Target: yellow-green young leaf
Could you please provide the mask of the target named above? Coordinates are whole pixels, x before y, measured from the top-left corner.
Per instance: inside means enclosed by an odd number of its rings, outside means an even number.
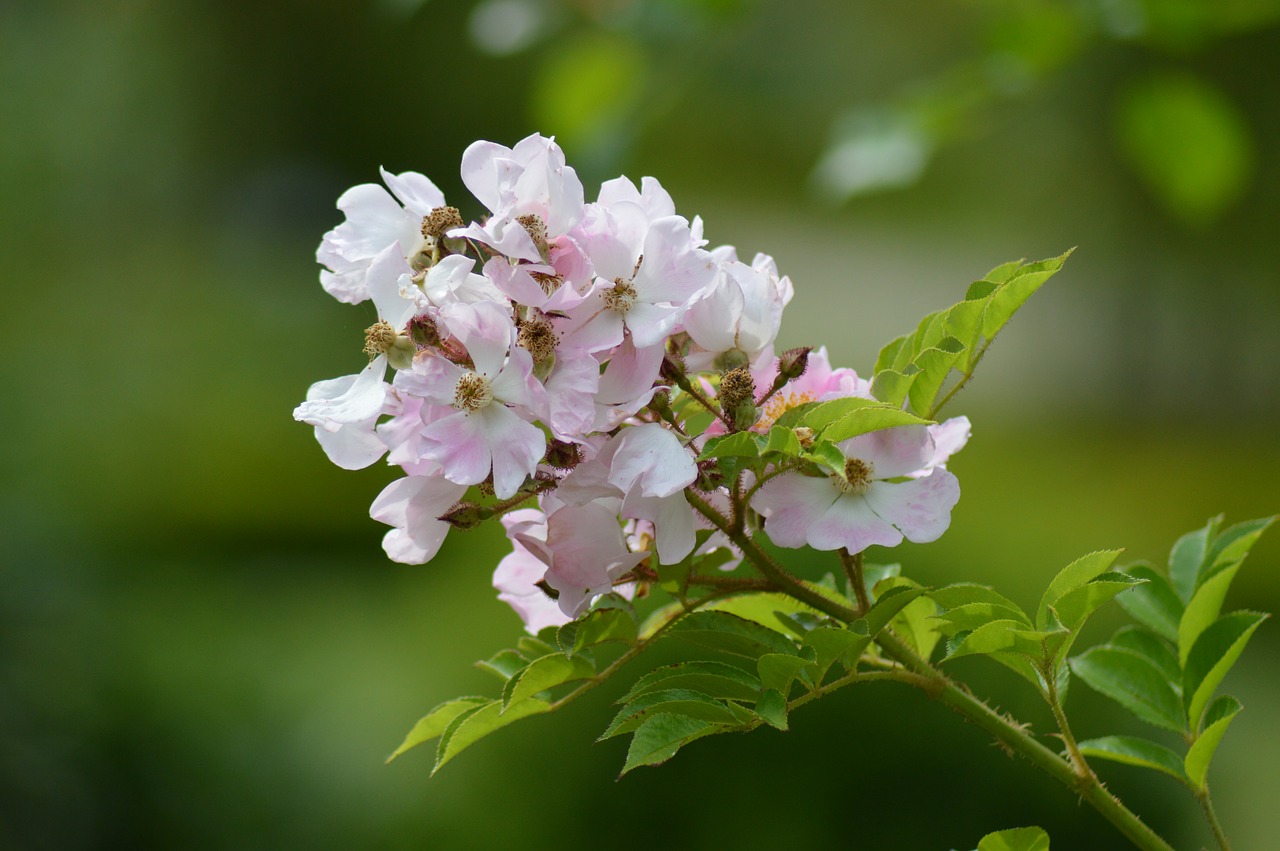
[[[764,688],[775,690],[785,697],[789,695],[792,683],[808,668],[813,664],[810,660],[798,656],[786,654],[764,654],[757,662],[757,669]]]
[[[692,612],[667,630],[666,635],[681,638],[687,641],[727,653],[755,659],[766,653],[780,653],[796,655],[798,651],[796,644],[788,637],[756,622],[724,611],[703,611]]]
[[[552,707],[548,702],[536,699],[528,699],[511,706],[509,711],[503,713],[500,702],[495,700],[479,706],[455,718],[441,736],[434,768],[433,775],[460,752],[486,736],[520,719],[550,711]]]
[[[949,610],[973,603],[985,603],[1015,611],[1017,615],[1014,619],[1023,621],[1029,628],[1033,624],[1018,605],[990,587],[971,583],[957,583],[931,590],[930,595],[943,610]]]
[[[769,430],[764,451],[777,453],[790,457],[798,456],[801,451],[801,447],[793,429],[776,425]]]
[[[1107,643],[1112,646],[1128,650],[1144,657],[1158,668],[1177,693],[1181,694],[1182,680],[1182,670],[1174,649],[1163,639],[1139,626],[1127,626],[1117,631]]]
[[[979,628],[988,623],[1000,620],[1024,622],[1027,629],[1033,628],[1021,610],[989,602],[973,602],[949,609],[935,617],[939,630],[944,635],[949,637],[961,632],[969,632]]]
[[[740,714],[736,714],[724,703],[700,692],[687,689],[673,689],[645,693],[622,707],[597,741],[634,731],[650,717],[662,713],[679,715],[721,725],[736,726],[751,720],[752,716],[747,711],[739,709]]]
[[[911,335],[903,335],[893,340],[884,346],[879,353],[874,366],[874,372],[878,374],[886,370],[893,370],[900,371],[910,361],[911,349],[909,342]],[[901,354],[905,351],[905,355]]]
[[[1134,565],[1126,568],[1127,573],[1136,578],[1146,580],[1144,584],[1138,585],[1118,595],[1115,600],[1127,613],[1162,637],[1174,643],[1178,642],[1178,627],[1185,606],[1167,579],[1148,565]]]
[[[924,425],[933,422],[897,407],[885,405],[873,407],[864,407],[842,417],[823,430],[820,435],[825,442],[837,443],[858,436],[888,428],[910,425]]]
[[[649,717],[634,731],[624,766],[621,773],[625,774],[639,766],[660,764],[673,756],[683,746],[701,737],[717,732],[722,728],[703,720],[673,713],[659,713]]]
[[[988,284],[989,288],[979,296],[966,295],[966,300],[955,305],[947,311],[947,332],[958,340],[966,350],[971,350],[981,342],[981,323],[984,310],[986,297],[997,285]],[[977,292],[971,287],[971,292]]]
[[[759,593],[741,594],[715,601],[703,607],[702,611],[720,611],[729,613],[761,625],[777,632],[794,632],[793,624],[778,616],[800,613],[817,614],[817,610],[800,601],[779,592],[757,592]]]
[[[554,628],[541,631],[540,637],[522,636],[517,642],[517,648],[522,655],[531,660],[556,652],[558,648],[550,642],[555,640]],[[548,637],[550,641],[542,639],[544,635]]]
[[[557,632],[557,644],[567,656],[590,647],[609,642],[621,642],[629,645],[637,642],[637,625],[633,613],[627,608],[619,606],[608,606],[595,609],[578,619],[560,627]]]
[[[407,751],[425,742],[440,736],[457,717],[490,702],[489,698],[474,696],[467,696],[448,701],[435,707],[415,724],[403,741],[387,759],[387,764]]]
[[[1027,827],[999,831],[986,835],[980,840],[976,851],[1049,851],[1050,847],[1049,836],[1040,827]]]
[[[1213,220],[1234,204],[1248,185],[1254,169],[1254,143],[1246,123],[1231,100],[1203,79],[1183,74],[1155,74],[1128,86],[1118,101],[1115,117],[1116,134],[1130,165],[1165,209],[1186,224],[1203,225]]]
[[[982,334],[988,341],[992,340],[1027,299],[1063,266],[1072,251],[1068,251],[1060,256],[1022,265],[1007,278],[988,298],[982,321]]]
[[[1166,773],[1182,782],[1187,783],[1188,779],[1184,771],[1182,758],[1170,749],[1157,743],[1134,736],[1109,736],[1079,742],[1079,748],[1086,757],[1099,758],[1121,763],[1143,767]]]
[[[916,376],[915,374],[907,375],[902,372],[890,369],[885,369],[876,373],[873,379],[871,390],[873,396],[884,403],[897,407],[901,407]]]
[[[1047,623],[1049,608],[1061,597],[1068,592],[1091,581],[1109,569],[1122,550],[1108,550],[1091,553],[1076,560],[1059,572],[1051,582],[1041,599],[1037,612],[1037,627],[1044,628]]]
[[[886,588],[882,588],[877,598],[863,619],[867,626],[868,635],[874,638],[911,602],[928,593],[929,589],[908,584],[897,584]],[[897,582],[905,583],[910,580],[898,579]]]
[[[699,458],[703,460],[721,457],[755,457],[759,455],[758,435],[746,431],[709,439]]]
[[[934,619],[937,613],[937,604],[929,596],[918,596],[908,602],[892,620],[893,627],[916,651],[924,660],[929,660],[942,636]]]
[[[1224,695],[1215,700],[1206,713],[1206,727],[1190,748],[1184,762],[1186,773],[1195,789],[1203,791],[1205,787],[1208,769],[1213,756],[1231,722],[1242,707],[1234,698]]]
[[[508,649],[499,652],[489,659],[475,662],[475,666],[480,669],[492,674],[505,681],[528,664],[529,659],[516,651]]]
[[[1240,566],[1240,561],[1220,571],[1197,588],[1186,608],[1180,621],[1178,631],[1179,663],[1185,667],[1187,657],[1198,638],[1208,626],[1217,620],[1229,586]]]
[[[765,722],[779,730],[785,731],[789,728],[787,714],[788,708],[786,698],[778,691],[771,689],[767,689],[756,703],[755,711]]]
[[[1211,577],[1216,570],[1228,565],[1241,561],[1247,556],[1252,546],[1263,532],[1275,521],[1276,517],[1272,516],[1244,522],[1236,524],[1220,533],[1214,540],[1205,559],[1206,568],[1201,575],[1201,583]]]
[[[755,701],[760,695],[763,687],[755,674],[724,662],[712,661],[693,661],[677,663],[656,669],[641,677],[619,702],[628,702],[647,692],[676,689],[692,689],[714,698]]]
[[[1182,536],[1175,544],[1171,552],[1169,562],[1169,580],[1183,606],[1189,601],[1197,583],[1201,569],[1206,559],[1210,542],[1216,534],[1217,529],[1223,518],[1221,514],[1208,521],[1205,527]]]
[[[1188,655],[1184,668],[1183,697],[1187,707],[1187,715],[1193,732],[1200,729],[1201,717],[1213,693],[1239,657],[1254,632],[1269,615],[1262,613],[1242,611],[1225,615],[1203,631]]]
[[[594,677],[596,673],[594,665],[581,655],[567,657],[557,651],[535,660],[509,680],[503,690],[501,712],[505,713],[523,701],[551,688],[569,682]]]
[[[1011,277],[1023,266],[1025,259],[1020,259],[1002,264],[994,268],[971,286],[971,290],[983,284],[1002,284]],[[967,294],[966,298],[973,297]]]
[[[912,410],[927,416],[932,416],[933,402],[954,366],[959,362],[966,351],[965,345],[954,337],[948,336],[938,340],[937,344],[920,352],[913,361],[920,371],[914,375],[914,380],[909,389],[909,397]]]
[[[1139,579],[1117,572],[1107,572],[1098,578],[1064,593],[1049,607],[1062,625],[1073,632],[1078,631],[1084,623],[1097,609],[1120,593],[1141,582]]]
[[[1159,669],[1144,657],[1124,649],[1104,645],[1092,648],[1083,654],[1070,660],[1070,670],[1093,689],[1116,701],[1142,720],[1165,729],[1181,732],[1187,727],[1182,702]]]
[[[985,655],[1000,652],[1017,653],[1037,660],[1046,654],[1045,641],[1069,635],[1063,630],[1030,630],[1018,620],[996,620],[988,623],[960,638],[943,661],[947,661],[969,655]],[[1055,642],[1049,656],[1058,648]]]

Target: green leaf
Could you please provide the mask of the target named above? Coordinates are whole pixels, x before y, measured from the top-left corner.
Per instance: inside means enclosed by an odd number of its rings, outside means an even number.
[[[712,661],[691,661],[665,666],[650,672],[638,680],[620,702],[632,701],[641,695],[654,691],[677,689],[687,689],[694,690],[715,698],[734,700],[757,700],[762,690],[762,684],[755,674],[724,662]]]
[[[1060,256],[1022,265],[1003,282],[1000,287],[988,296],[982,320],[982,334],[988,341],[992,340],[1027,299],[1063,266],[1072,251],[1068,251]]]
[[[1118,572],[1107,572],[1098,578],[1063,594],[1050,607],[1062,625],[1073,632],[1077,632],[1088,618],[1100,607],[1120,593],[1143,581]]]
[[[1023,266],[1024,260],[1015,260],[999,265],[986,274],[982,279],[973,283],[966,298],[985,297],[994,287],[985,287],[981,285],[1002,284],[1008,280]]]
[[[699,456],[699,460],[724,457],[746,457],[753,458],[758,456],[760,447],[758,442],[759,436],[751,432],[744,431],[728,435],[710,438]]]
[[[1187,657],[1198,638],[1208,626],[1217,620],[1229,586],[1240,566],[1240,561],[1218,572],[1196,589],[1184,612],[1179,624],[1178,635],[1179,660],[1181,665],[1185,666]]]
[[[970,655],[985,655],[1003,652],[1020,654],[1038,660],[1056,651],[1056,643],[1051,645],[1054,649],[1047,651],[1045,643],[1058,641],[1066,637],[1067,633],[1061,630],[1029,630],[1018,620],[997,620],[986,624],[960,638],[943,661],[948,661]]]
[[[1220,533],[1214,540],[1205,559],[1208,571],[1201,576],[1201,582],[1210,577],[1215,569],[1244,559],[1261,534],[1275,521],[1276,517],[1272,516],[1254,520],[1246,521],[1236,524]]]
[[[807,427],[819,432],[833,423],[863,408],[879,409],[889,407],[875,400],[858,397],[844,397],[828,401],[811,403],[797,407],[788,413],[797,412],[801,415],[796,423],[786,422],[786,414],[777,421],[788,426],[797,425]]]
[[[698,691],[683,689],[673,689],[648,692],[627,703],[620,709],[598,741],[631,732],[639,727],[650,717],[663,713],[688,717],[715,724],[735,726],[748,722],[752,716],[745,710],[739,709],[740,714],[736,714],[724,703]]]
[[[795,655],[798,649],[791,639],[780,633],[755,622],[724,611],[710,611],[704,610],[695,612],[683,617],[664,634],[730,654],[743,656],[754,659],[766,653],[781,653]]]
[[[1165,729],[1182,732],[1186,725],[1182,701],[1157,667],[1144,657],[1128,650],[1104,645],[1092,648],[1085,653],[1070,660],[1070,670],[1093,689],[1116,701],[1142,720]]]
[[[787,595],[777,592],[759,592],[736,595],[715,601],[703,607],[702,611],[713,611],[726,612],[756,623],[776,632],[789,632],[794,630],[793,624],[780,618],[777,614],[817,613],[816,609]]]
[[[774,425],[768,433],[764,452],[777,453],[789,457],[797,457],[802,453],[800,443],[793,429],[782,426]]]
[[[769,725],[783,731],[788,730],[787,705],[787,700],[779,691],[772,689],[767,689],[756,703],[755,712]]]
[[[507,649],[499,652],[489,659],[474,663],[477,668],[492,674],[505,681],[527,665],[530,660],[514,650]]]
[[[1191,746],[1184,761],[1185,771],[1195,789],[1203,791],[1205,787],[1208,769],[1213,756],[1231,722],[1242,707],[1236,699],[1228,696],[1221,696],[1211,705],[1206,713],[1206,724],[1204,730]]]
[[[935,618],[939,623],[939,629],[945,636],[952,636],[960,632],[969,632],[977,629],[988,623],[999,620],[1014,621],[1025,624],[1025,628],[1032,629],[1021,610],[989,602],[974,602],[948,609]]]
[[[633,614],[625,608],[611,606],[592,610],[581,618],[561,626],[557,633],[557,643],[563,653],[570,655],[593,646],[609,642],[619,642],[631,645],[637,642],[637,625]]]
[[[907,396],[912,383],[916,378],[916,374],[908,375],[894,369],[884,369],[875,374],[872,383],[871,392],[874,397],[885,403],[897,407],[901,407]]]
[[[1023,621],[1029,628],[1033,625],[1018,605],[990,587],[971,583],[957,583],[932,590],[930,594],[942,609],[949,610],[973,603],[985,603],[1015,611],[1019,614],[1015,619]]]
[[[1108,642],[1111,646],[1135,652],[1154,664],[1177,693],[1181,694],[1182,678],[1182,670],[1175,652],[1166,641],[1141,627],[1135,626],[1128,626],[1117,631]]]
[[[595,666],[582,655],[567,657],[561,653],[557,652],[536,659],[506,682],[502,696],[502,713],[506,712],[519,703],[556,686],[572,681],[588,679],[596,675]]]
[[[988,834],[980,840],[976,851],[1049,851],[1050,847],[1049,836],[1040,827],[1027,827],[999,831]]]
[[[441,735],[433,775],[460,752],[486,736],[520,719],[550,711],[551,703],[537,699],[528,699],[513,705],[504,713],[499,701],[490,701],[458,715]]]
[[[847,629],[827,627],[818,627],[807,633],[804,638],[804,646],[814,650],[816,673],[813,679],[815,685],[820,684],[831,666],[838,659],[842,660],[846,667],[852,668],[871,641],[870,636]]]
[[[873,371],[877,376],[887,370],[901,370],[902,366],[909,362],[911,353],[909,341],[911,335],[903,335],[891,341],[882,348],[877,357]],[[906,354],[900,366],[898,362],[899,353],[905,349]]]
[[[517,648],[521,654],[530,660],[556,652],[558,648],[541,637],[523,636],[517,642]],[[540,635],[547,635],[554,641],[554,629],[541,631]]]
[[[821,432],[822,440],[837,443],[854,437],[892,427],[928,424],[932,421],[908,412],[898,407],[897,406],[864,407],[844,416],[830,425]]]
[[[1210,540],[1214,537],[1222,519],[1222,514],[1210,519],[1205,527],[1182,536],[1175,544],[1170,554],[1169,567],[1170,582],[1184,606],[1189,601],[1198,581],[1200,571],[1206,559]]]
[[[1149,566],[1140,564],[1128,566],[1125,571],[1133,577],[1147,580],[1144,584],[1136,586],[1118,595],[1115,600],[1129,615],[1161,636],[1176,644],[1178,637],[1178,626],[1185,606],[1168,580]]]
[[[789,695],[792,683],[813,663],[809,660],[795,655],[774,653],[761,656],[756,664],[761,682],[766,690],[776,690],[785,697]]]
[[[1248,125],[1231,99],[1203,78],[1184,74],[1161,73],[1149,76],[1127,86],[1118,101],[1115,117],[1115,128],[1120,146],[1134,171],[1165,209],[1186,224],[1201,226],[1216,219],[1237,201],[1251,182],[1256,156]]]
[[[932,410],[934,400],[954,366],[960,363],[966,352],[965,344],[954,337],[948,336],[938,341],[935,345],[920,352],[912,361],[919,369],[909,389],[909,397],[912,410],[926,414]]]
[[[1142,738],[1131,736],[1108,736],[1079,742],[1078,747],[1086,757],[1104,759],[1116,762],[1148,768],[1168,774],[1182,782],[1187,783],[1182,758],[1165,746]]]
[[[440,736],[457,717],[482,705],[490,702],[489,698],[473,696],[466,696],[447,701],[435,707],[415,724],[402,742],[387,759],[387,764],[407,751],[425,742]]]
[[[1203,631],[1188,655],[1184,667],[1183,696],[1193,731],[1198,730],[1202,714],[1211,696],[1240,655],[1254,632],[1269,615],[1262,613],[1242,611],[1223,616]]]
[[[720,731],[718,726],[697,718],[671,713],[658,713],[647,718],[634,732],[622,773],[624,775],[638,766],[659,764],[669,759],[683,746],[697,739]]]
[[[1089,582],[1108,570],[1122,551],[1117,549],[1091,553],[1076,560],[1060,571],[1051,582],[1041,599],[1037,612],[1036,625],[1042,629],[1047,625],[1049,608],[1066,593]]]

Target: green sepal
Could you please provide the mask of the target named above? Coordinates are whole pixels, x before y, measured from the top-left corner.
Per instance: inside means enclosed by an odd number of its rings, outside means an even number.
[[[1178,626],[1184,610],[1184,605],[1168,579],[1148,565],[1142,563],[1125,567],[1125,572],[1138,579],[1147,581],[1116,596],[1116,600],[1123,610],[1136,620],[1164,638],[1176,644],[1178,640]]]
[[[981,839],[975,851],[1050,851],[1050,840],[1048,834],[1037,826],[1027,827],[1004,830],[988,834]]]
[[[1157,666],[1142,655],[1126,649],[1104,645],[1093,648],[1070,660],[1070,670],[1092,688],[1119,703],[1140,719],[1157,726],[1181,733],[1187,725],[1182,700]]]
[[[421,744],[441,736],[456,717],[492,701],[489,697],[465,696],[444,702],[436,706],[416,723],[393,753],[386,760],[387,764],[407,751]]]
[[[723,702],[703,693],[688,689],[671,689],[647,692],[624,705],[614,717],[605,732],[600,735],[597,741],[632,732],[642,725],[649,717],[662,713],[684,716],[715,724],[738,726],[749,722],[753,717],[748,711],[738,707],[736,712]]]
[[[550,711],[553,707],[546,700],[528,699],[513,705],[504,713],[499,701],[493,700],[469,710],[455,718],[441,736],[437,751],[436,761],[432,771],[433,775],[460,752],[486,736],[520,719]]]
[[[1111,761],[1148,768],[1168,774],[1183,783],[1187,783],[1188,779],[1183,766],[1183,759],[1166,746],[1136,736],[1109,736],[1078,742],[1078,748],[1086,757],[1105,759]]]
[[[516,705],[554,687],[570,682],[592,678],[597,674],[593,663],[581,654],[569,657],[559,652],[554,652],[535,660],[508,680],[503,689],[502,698],[502,713],[506,712]]]
[[[766,689],[755,705],[755,713],[761,717],[767,724],[783,731],[788,730],[788,722],[787,713],[788,709],[786,697],[778,691],[773,689]]]
[[[1240,655],[1254,632],[1269,615],[1263,613],[1240,611],[1223,616],[1203,631],[1188,655],[1183,674],[1183,696],[1192,733],[1199,730],[1202,716],[1211,696]]]
[[[649,717],[634,731],[624,766],[620,774],[624,775],[638,766],[659,764],[671,758],[680,748],[697,739],[720,731],[718,726],[696,718],[672,713],[659,713]]]
[[[703,611],[694,612],[682,618],[666,631],[665,635],[683,639],[687,641],[727,653],[754,659],[766,653],[797,654],[797,646],[790,638],[757,622],[723,611]]]
[[[1208,769],[1213,756],[1230,723],[1243,707],[1234,697],[1223,695],[1214,700],[1206,711],[1204,729],[1189,749],[1184,761],[1185,771],[1193,787],[1201,792],[1205,789]]]
[[[755,701],[763,690],[761,682],[755,674],[733,665],[717,661],[691,661],[678,663],[658,668],[642,676],[619,702],[623,703],[631,701],[644,694],[654,691],[676,689],[691,689],[718,699]]]

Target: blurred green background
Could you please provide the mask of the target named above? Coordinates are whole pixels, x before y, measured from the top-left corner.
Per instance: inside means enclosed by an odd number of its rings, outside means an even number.
[[[594,744],[617,688],[494,736],[429,782],[430,749],[381,765],[413,721],[440,700],[496,685],[469,663],[511,642],[520,626],[488,586],[505,544],[496,528],[452,538],[430,566],[388,563],[366,509],[392,470],[338,471],[289,413],[312,381],[355,372],[372,308],[338,305],[319,289],[313,254],[342,190],[388,169],[426,172],[467,215],[479,212],[457,177],[467,143],[554,133],[589,188],[618,173],[659,176],[684,215],[703,214],[709,240],[772,254],[797,287],[781,342],[828,345],[835,362],[868,371],[879,345],[961,296],[968,281],[1005,260],[1078,252],[1008,329],[953,410],[974,420],[974,440],[953,465],[965,493],[941,542],[892,553],[921,581],[983,580],[1030,605],[1060,566],[1092,549],[1126,546],[1130,557],[1161,561],[1175,538],[1221,510],[1231,523],[1279,510],[1280,333],[1280,5],[1262,0],[905,0],[896,3],[760,0],[536,0],[224,3],[135,1],[35,2],[0,2],[0,227],[7,306],[0,317],[0,459],[0,847],[17,849],[560,848],[565,846],[971,848],[986,831],[1034,823],[1049,829],[1055,849],[1124,847],[1099,816],[921,695],[894,687],[849,689],[795,714],[791,730],[701,741],[668,765],[614,781],[625,745]],[[1210,774],[1224,824],[1241,849],[1275,846],[1274,791],[1280,788],[1279,635],[1266,625],[1225,687],[1245,704]],[[1180,848],[1210,842],[1192,800],[1167,778],[1103,765],[1106,781]],[[1238,579],[1227,606],[1280,610],[1280,536],[1271,533]],[[1042,732],[1052,721],[1021,684],[980,662],[958,670]],[[1071,697],[1081,737],[1134,731],[1083,685]],[[1094,639],[1120,622],[1099,617]]]

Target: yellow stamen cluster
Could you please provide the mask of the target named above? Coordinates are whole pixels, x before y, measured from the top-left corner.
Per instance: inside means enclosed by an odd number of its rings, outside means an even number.
[[[614,287],[606,290],[603,294],[605,308],[621,314],[627,313],[634,305],[637,298],[637,292],[630,282],[616,277]]]
[[[780,392],[769,399],[765,404],[760,418],[756,425],[755,430],[762,431],[768,431],[781,416],[791,409],[816,400],[814,394],[810,392],[790,393]]]
[[[874,472],[874,465],[861,459],[851,458],[846,461],[843,478],[837,475],[831,476],[842,493],[865,494],[870,486]]]
[[[443,238],[446,232],[453,229],[463,227],[464,223],[457,208],[445,206],[433,209],[422,221],[421,230],[424,237],[437,240]]]
[[[553,328],[547,320],[539,316],[521,321],[517,335],[517,344],[529,352],[535,363],[542,363],[554,354],[558,338]]]
[[[550,274],[539,272],[531,272],[530,274],[533,279],[540,287],[546,295],[550,295],[561,287],[564,282],[564,278],[556,274]]]
[[[368,355],[371,360],[381,354],[386,354],[393,346],[397,337],[397,333],[394,327],[384,321],[379,321],[365,330],[365,343],[363,349],[364,353]]]
[[[455,395],[454,406],[468,414],[488,406],[493,400],[493,393],[491,384],[488,378],[475,372],[468,372],[459,379],[455,389]]]
[[[536,214],[527,214],[516,217],[516,221],[527,231],[539,253],[545,258],[549,248],[547,241],[547,226],[544,220]]]

